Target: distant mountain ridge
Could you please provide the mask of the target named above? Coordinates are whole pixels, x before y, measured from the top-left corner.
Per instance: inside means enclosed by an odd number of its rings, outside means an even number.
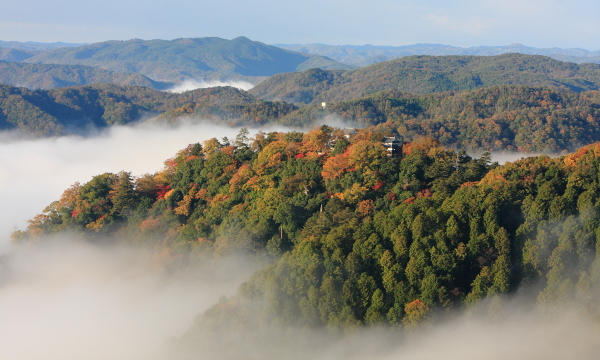
[[[0,61],[0,83],[16,86],[20,86],[32,89],[53,89],[62,87],[88,85],[99,83],[112,83],[122,85],[134,85],[147,87],[157,89],[167,89],[175,84],[155,81],[143,75],[135,73],[115,72],[82,65],[33,64],[20,62],[8,62]]]
[[[505,54],[494,56],[412,56],[375,64],[352,71],[326,70],[313,69],[308,71],[275,75],[252,88],[249,93],[266,100],[279,100],[301,104],[348,100],[362,97],[382,90],[395,90],[411,93],[428,93],[450,91],[463,91],[492,86],[503,85],[551,86],[566,88],[576,92],[600,89],[600,64],[577,64],[555,60],[545,56],[516,54]]]
[[[190,78],[208,80],[244,80],[255,83],[269,76],[279,73],[304,70],[316,67],[327,69],[352,69],[352,66],[346,65],[319,55],[302,54],[257,42],[244,37],[240,37],[230,40],[213,37],[211,38],[188,38],[172,40],[146,40],[134,39],[126,41],[109,41],[76,47],[65,47],[48,50],[28,58],[24,62],[33,63],[73,65],[85,65],[118,72],[136,72],[156,80],[175,82]]]
[[[464,55],[491,56],[509,53],[517,53],[531,55],[545,55],[559,60],[579,63],[600,63],[600,51],[592,51],[576,48],[567,49],[559,48],[539,48],[531,47],[520,44],[512,44],[504,46],[489,46],[461,47],[439,44],[418,44],[402,46],[350,45],[329,45],[315,43],[317,44],[277,44],[273,45],[289,50],[325,56],[343,63],[358,66],[365,66],[406,56],[421,55],[443,56],[448,55]]]
[[[56,136],[70,134],[88,135],[115,125],[125,125],[143,121],[149,124],[178,124],[182,120],[196,121],[201,120],[224,125],[253,127],[268,124],[276,124],[305,129],[340,119],[357,127],[398,134],[408,141],[424,136],[438,139],[444,146],[473,151],[513,151],[554,153],[573,150],[582,145],[600,141],[600,91],[590,91],[577,93],[564,89],[515,85],[502,85],[462,92],[449,92],[429,94],[408,94],[393,90],[379,92],[363,98],[328,103],[325,110],[318,104],[302,107],[282,101],[267,101],[259,99],[245,91],[230,87],[217,87],[177,93],[167,93],[143,87],[101,84],[90,86],[33,91],[0,84],[0,131],[11,130],[30,136]]]
[[[32,50],[23,50],[5,47],[0,47],[0,61],[13,62],[20,62],[25,60],[41,52],[40,51]]]
[[[74,47],[88,45],[87,43],[74,43],[58,42],[50,43],[27,41],[28,42],[8,41],[0,41],[0,48],[9,48],[21,50],[26,50],[41,51],[65,47]]]
[[[217,87],[188,91],[181,93],[164,92],[141,86],[121,86],[107,83],[88,86],[69,87],[49,90],[32,90],[0,84],[0,131],[16,131],[29,136],[57,136],[71,134],[87,135],[101,129],[116,125],[125,125],[144,120],[168,111],[179,116],[190,115],[185,109],[202,110],[203,119],[210,119],[213,113],[219,117],[214,120],[223,121],[238,117],[256,123],[256,115],[261,115],[264,123],[276,120],[270,109],[279,108],[278,104],[260,100],[244,91],[231,87]],[[298,108],[291,104],[284,105],[276,116],[284,115]],[[157,120],[168,122],[168,117]]]

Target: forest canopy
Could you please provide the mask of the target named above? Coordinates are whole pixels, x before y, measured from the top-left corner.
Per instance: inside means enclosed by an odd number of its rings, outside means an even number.
[[[403,93],[395,90],[383,91],[358,99],[327,103],[325,110],[321,105],[300,106],[282,101],[270,101],[259,99],[245,91],[230,87],[217,87],[177,93],[163,92],[143,87],[103,84],[91,86],[62,88],[54,90],[30,90],[8,86],[0,86],[0,130],[16,130],[28,135],[51,136],[70,134],[84,134],[117,125],[137,124],[141,121],[158,124],[176,124],[181,121],[206,121],[224,125],[256,127],[271,124],[285,125],[302,130],[325,123],[340,122],[363,128],[374,127],[375,131],[389,132],[401,136],[408,141],[424,136],[436,139],[449,148],[478,152],[487,151],[507,151],[556,153],[572,151],[583,145],[599,141],[600,98],[597,91],[576,92],[555,88],[520,86],[498,86],[463,92],[449,92],[419,95]]]
[[[382,325],[409,329],[431,320],[443,309],[466,309],[484,299],[500,301],[499,296],[536,283],[536,302],[554,307],[572,300],[591,316],[600,316],[600,298],[594,286],[600,279],[597,236],[600,232],[600,144],[595,143],[563,157],[536,156],[499,166],[486,154],[477,159],[443,147],[436,139],[422,138],[403,144],[400,156],[389,156],[381,140],[392,134],[376,128],[361,130],[348,138],[340,129],[323,126],[307,132],[260,132],[252,136],[243,128],[235,139],[212,139],[188,146],[166,161],[162,171],[133,178],[129,172],[99,174],[86,184],[76,183],[32,221],[26,230],[13,233],[15,243],[47,241],[45,236],[67,232],[91,242],[119,242],[149,246],[154,252],[155,267],[165,269],[239,252],[269,258],[272,264],[257,272],[232,298],[226,298],[198,318],[191,333],[227,318],[240,327],[252,326],[255,314],[261,315],[261,323],[348,329],[368,325]]]
[[[546,86],[568,89],[575,92],[599,90],[598,76],[600,72],[600,64],[578,64],[560,61],[543,56],[512,53],[494,56],[409,56],[389,61],[382,62],[351,71],[312,69],[302,72],[277,74],[260,83],[250,91],[253,95],[266,100],[282,100],[288,102],[310,104],[347,100],[359,98],[384,90],[395,90],[415,94],[434,93],[450,91],[469,91],[481,88],[505,85]]]

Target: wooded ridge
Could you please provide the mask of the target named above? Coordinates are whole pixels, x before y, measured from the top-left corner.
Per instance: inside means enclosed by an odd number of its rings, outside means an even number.
[[[188,146],[166,162],[163,170],[133,179],[128,172],[100,174],[84,185],[76,183],[34,219],[26,230],[12,234],[16,243],[44,241],[46,235],[65,233],[92,242],[112,241],[149,246],[155,253],[154,266],[167,269],[239,252],[271,258],[272,264],[254,274],[232,298],[225,298],[197,319],[188,336],[198,336],[204,331],[228,331],[232,326],[248,330],[271,324],[287,326],[345,328],[372,325],[412,328],[434,320],[441,310],[469,308],[487,297],[491,312],[501,308],[502,296],[536,283],[534,302],[551,306],[574,303],[592,316],[598,316],[599,300],[596,285],[600,279],[600,262],[597,237],[600,232],[600,144],[595,143],[563,157],[536,156],[500,166],[490,162],[489,153],[478,159],[443,148],[437,141],[424,138],[403,145],[401,156],[388,156],[380,140],[389,133],[363,129],[348,138],[342,130],[323,126],[307,132],[258,133],[251,138],[244,128],[235,139],[211,140]]]

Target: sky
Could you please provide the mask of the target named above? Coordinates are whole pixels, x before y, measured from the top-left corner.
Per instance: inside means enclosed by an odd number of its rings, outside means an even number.
[[[347,0],[306,0],[293,2],[276,0],[223,0],[219,1],[191,0],[170,1],[164,0],[105,0],[101,1],[79,0],[0,0],[0,40],[9,41],[67,42],[88,43],[110,40],[145,39],[167,39],[214,36],[229,39],[242,36],[269,44],[303,44],[308,43],[343,44],[406,45],[418,43],[437,43],[457,46],[504,45],[516,43],[537,47],[583,48],[590,50],[600,50],[600,3],[581,0],[418,0],[373,0],[369,1]]]

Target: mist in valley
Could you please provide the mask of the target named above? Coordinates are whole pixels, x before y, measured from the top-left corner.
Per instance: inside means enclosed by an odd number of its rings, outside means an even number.
[[[5,135],[0,139],[0,187],[3,191],[0,197],[2,204],[0,212],[0,252],[7,249],[9,233],[27,226],[27,221],[37,214],[53,201],[58,199],[64,190],[76,182],[84,183],[90,180],[93,176],[108,172],[130,171],[134,177],[147,173],[153,173],[163,168],[163,162],[191,143],[201,142],[214,137],[225,137],[234,138],[239,129],[202,123],[187,124],[175,127],[168,127],[159,125],[131,127],[113,127],[104,133],[89,137],[67,136],[55,138],[33,139],[16,138]]]
[[[161,170],[164,161],[189,144],[213,138],[234,138],[240,129],[198,123],[187,123],[177,127],[146,126],[134,127],[116,127],[94,137],[64,137],[49,139],[25,139],[6,136],[0,139],[0,182],[2,206],[0,213],[0,339],[0,358],[22,360],[113,359],[117,360],[226,359],[425,359],[594,359],[600,351],[600,330],[593,316],[582,314],[575,302],[550,313],[522,305],[532,301],[529,297],[521,294],[486,302],[464,313],[445,314],[440,321],[409,332],[397,329],[364,327],[342,334],[329,329],[281,328],[257,329],[251,333],[232,330],[219,334],[205,334],[204,338],[185,337],[195,317],[217,303],[222,296],[229,296],[262,265],[251,258],[240,256],[227,257],[174,270],[157,267],[151,249],[111,245],[102,246],[74,241],[67,235],[43,241],[35,246],[11,246],[8,239],[10,232],[26,227],[26,221],[39,213],[74,182],[85,183],[95,175],[107,172],[131,171],[134,176]],[[494,153],[493,160],[501,162],[514,160],[502,158]],[[330,124],[342,127],[346,124],[332,118]]]
[[[0,139],[0,187],[2,191],[0,213],[0,350],[0,359],[162,359],[171,339],[182,335],[192,323],[195,316],[217,301],[221,296],[233,294],[238,285],[253,273],[257,264],[243,257],[222,259],[218,262],[171,272],[157,267],[152,257],[152,248],[92,245],[74,241],[67,236],[43,240],[35,246],[15,246],[10,244],[9,236],[12,231],[25,228],[28,221],[61,195],[63,191],[76,182],[85,183],[94,176],[106,172],[131,171],[133,177],[161,170],[164,161],[189,144],[215,137],[234,138],[240,129],[196,122],[173,127],[146,125],[135,127],[114,127],[103,133],[88,137],[68,136],[55,138],[31,139],[5,133]]]
[[[521,308],[518,304],[512,303],[513,307],[502,314],[502,318],[493,317],[486,313],[461,315],[446,321],[407,333],[400,330],[387,328],[365,328],[344,334],[329,330],[315,330],[282,328],[242,334],[233,331],[217,339],[207,336],[185,350],[178,349],[170,353],[171,359],[213,359],[217,360],[250,359],[322,359],[331,360],[346,359],[353,360],[366,359],[389,360],[436,360],[440,359],[461,360],[550,359],[554,360],[595,359],[600,349],[598,324],[583,315],[573,308],[564,308],[561,314],[548,318],[534,311]]]
[[[138,248],[84,244],[61,236],[34,247],[17,247],[0,259],[0,358],[30,360],[113,359],[117,360],[266,359],[375,359],[379,360],[490,359],[594,359],[600,349],[598,323],[578,310],[576,306],[567,306],[551,314],[526,306],[530,299],[523,295],[487,301],[463,314],[444,314],[445,319],[408,332],[399,329],[367,327],[342,333],[331,329],[277,327],[257,327],[251,331],[225,328],[217,333],[186,334],[196,316],[218,302],[220,297],[234,294],[238,285],[249,278],[259,265],[247,257],[230,257],[173,271],[154,267],[151,252]]]
[[[256,85],[246,81],[209,81],[190,79],[186,79],[180,83],[166,90],[171,92],[178,93],[189,91],[197,89],[214,87],[221,86],[229,86],[237,88],[243,90],[249,90]]]
[[[171,341],[185,332],[197,314],[217,302],[220,296],[233,294],[238,285],[249,278],[256,267],[241,257],[222,259],[217,263],[199,265],[176,271],[167,271],[154,265],[151,252],[143,249],[118,246],[97,246],[61,238],[46,240],[50,243],[27,248],[16,248],[0,260],[0,355],[3,359],[27,360],[110,359],[166,359]]]

